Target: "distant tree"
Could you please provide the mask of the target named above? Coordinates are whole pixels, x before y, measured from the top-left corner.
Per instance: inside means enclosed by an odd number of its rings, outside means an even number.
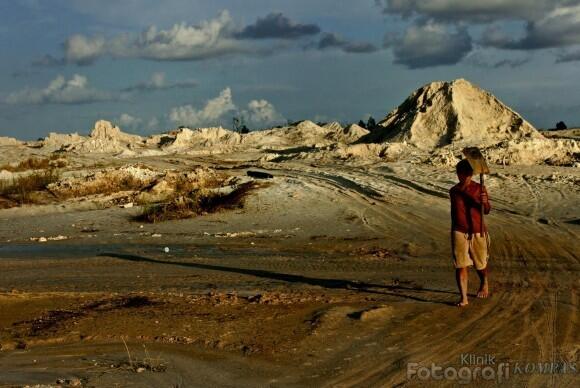
[[[246,126],[244,116],[242,115],[238,116],[233,117],[233,127],[234,131],[242,134],[249,133],[250,129]]]
[[[246,134],[250,132],[250,130],[245,123],[245,120],[243,115],[239,115],[241,116],[237,116],[233,117],[233,128],[235,132],[242,134]]]
[[[367,124],[362,120],[359,120],[358,125],[359,126],[366,129],[367,128]]]
[[[370,116],[367,122],[366,128],[370,130],[376,127],[376,123],[375,119],[371,116]]]
[[[556,125],[556,129],[559,130],[563,130],[567,129],[567,125],[562,121],[559,121]]]
[[[233,124],[233,128],[235,132],[239,132],[240,122],[241,121],[239,117],[236,116],[232,118]]]

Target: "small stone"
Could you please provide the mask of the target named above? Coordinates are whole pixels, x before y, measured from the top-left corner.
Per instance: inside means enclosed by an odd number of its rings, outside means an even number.
[[[392,307],[388,306],[382,306],[380,307],[372,308],[368,310],[362,311],[358,317],[359,320],[364,322],[365,321],[373,320],[381,318],[388,318],[393,315],[393,311]]]
[[[138,373],[141,373],[145,371],[146,369],[142,367],[140,367],[136,369],[137,374]]]

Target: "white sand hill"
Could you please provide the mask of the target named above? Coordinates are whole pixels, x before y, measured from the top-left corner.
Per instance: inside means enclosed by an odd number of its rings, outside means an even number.
[[[457,142],[481,145],[491,145],[505,140],[541,138],[537,130],[517,113],[504,104],[490,93],[463,79],[459,79],[451,82],[433,82],[416,90],[398,107],[389,113],[386,118],[378,123],[379,128],[366,138],[364,142],[406,142],[424,150],[430,150]]]

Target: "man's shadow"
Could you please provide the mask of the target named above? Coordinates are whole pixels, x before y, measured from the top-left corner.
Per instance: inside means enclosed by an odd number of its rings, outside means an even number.
[[[416,293],[436,293],[457,295],[455,292],[417,287],[408,287],[397,285],[388,285],[376,284],[338,279],[316,278],[299,275],[287,274],[257,269],[250,269],[230,267],[198,263],[177,262],[157,259],[128,254],[106,252],[97,255],[101,257],[108,257],[137,262],[144,262],[156,264],[163,264],[183,267],[226,272],[248,275],[293,283],[299,283],[317,286],[330,289],[345,289],[368,293],[392,296],[421,302],[434,303],[449,305],[454,305],[454,303],[433,299],[429,299],[419,296],[409,294],[409,291]]]

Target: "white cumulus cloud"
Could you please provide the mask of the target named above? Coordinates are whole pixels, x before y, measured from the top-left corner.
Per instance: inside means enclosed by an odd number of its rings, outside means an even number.
[[[235,116],[243,119],[244,123],[252,129],[267,127],[282,123],[286,121],[283,115],[278,112],[272,103],[266,100],[262,99],[251,100],[244,109],[239,109],[233,99],[231,88],[225,88],[218,96],[212,99],[208,100],[203,108],[197,108],[191,105],[184,105],[171,109],[166,118],[175,125],[181,125],[196,128],[207,126],[226,125],[230,123],[231,118]]]
[[[131,92],[139,91],[140,92],[145,92],[159,90],[192,88],[197,86],[199,84],[193,80],[187,80],[175,82],[167,82],[165,73],[161,72],[157,72],[152,74],[149,80],[128,87],[122,90],[124,91]]]
[[[191,127],[210,126],[220,124],[226,114],[238,110],[232,99],[232,93],[230,88],[226,88],[216,97],[207,101],[205,105],[202,109],[198,109],[191,105],[185,105],[173,108],[169,114],[169,120],[176,124]]]
[[[102,37],[87,37],[77,34],[68,38],[64,43],[65,59],[66,62],[75,63],[79,65],[87,65],[92,63],[106,51],[106,40]]]
[[[9,104],[83,104],[104,101],[118,100],[121,96],[108,92],[95,89],[90,87],[88,80],[85,76],[75,74],[68,80],[64,76],[60,75],[50,82],[46,88],[40,89],[27,88],[10,94],[5,98],[5,102]]]
[[[538,19],[531,21],[526,24],[525,35],[522,39],[513,39],[509,34],[494,26],[485,30],[482,39],[482,44],[494,47],[508,49],[528,50],[572,46],[580,44],[580,4],[577,5],[557,8]]]
[[[124,114],[121,114],[117,121],[121,127],[130,128],[135,128],[141,125],[142,121],[141,119],[133,116],[127,113],[122,113]]]
[[[161,29],[153,25],[138,34],[120,34],[107,39],[100,37],[89,37],[77,34],[67,39],[64,45],[64,58],[67,63],[74,63],[80,65],[90,64],[100,57],[108,55],[114,58],[140,58],[163,61],[200,60],[238,53],[258,53],[263,50],[255,45],[236,38],[235,34],[238,30],[228,11],[224,10],[216,18],[203,21],[196,25],[178,23],[167,29]]]
[[[253,100],[248,103],[247,109],[242,112],[243,117],[247,120],[247,124],[253,127],[261,127],[279,124],[285,122],[285,118],[279,113],[271,103],[263,99],[258,100]]]

